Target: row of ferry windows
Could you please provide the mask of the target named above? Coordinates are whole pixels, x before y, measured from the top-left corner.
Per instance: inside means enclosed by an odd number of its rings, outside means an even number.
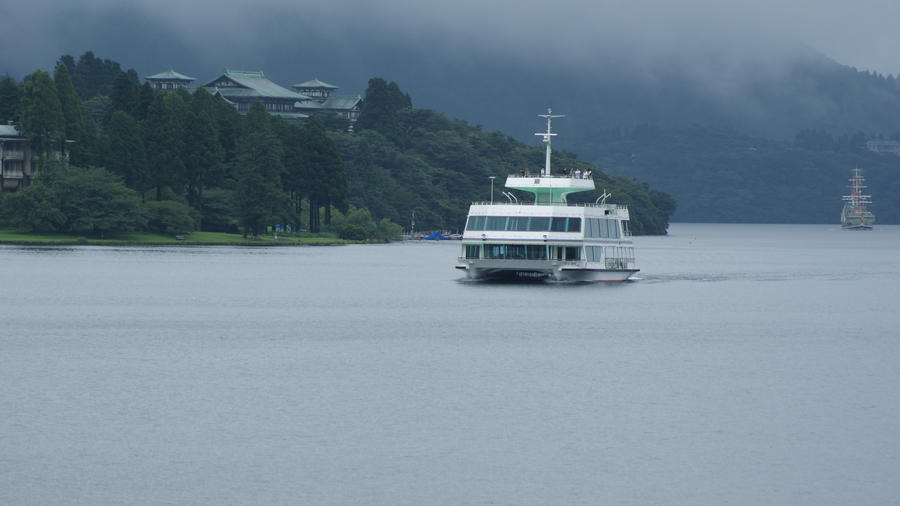
[[[480,216],[469,216],[466,229],[470,231],[545,231],[568,232],[581,232],[581,218],[552,217]]]
[[[470,216],[467,223],[466,231],[537,231],[542,232],[546,231],[561,232],[581,232],[581,218],[549,217]],[[620,238],[620,233],[616,219],[592,218],[586,219],[585,237],[592,238]],[[627,222],[623,221],[625,235],[629,235]]]
[[[548,247],[543,245],[499,244],[487,244],[483,246],[484,258],[489,259],[508,259],[531,260],[547,260]],[[550,246],[550,249],[552,257],[559,260],[579,260],[581,256],[581,247]],[[481,258],[482,245],[466,245],[466,258]]]
[[[484,244],[483,249],[485,259],[507,259],[544,260],[548,258],[548,246],[542,245],[495,244]],[[607,261],[618,260],[624,263],[634,260],[633,247],[618,247],[584,246],[586,260],[593,262],[602,262],[605,256]],[[566,246],[550,246],[551,256],[558,260],[580,260],[582,248]],[[466,258],[473,259],[482,258],[482,245],[467,245],[465,252]]]

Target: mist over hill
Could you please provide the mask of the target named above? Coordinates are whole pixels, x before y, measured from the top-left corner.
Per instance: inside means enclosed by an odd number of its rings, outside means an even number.
[[[788,139],[802,129],[822,129],[837,135],[856,132],[891,134],[900,131],[900,89],[897,80],[843,66],[798,41],[765,38],[751,31],[725,35],[726,28],[705,27],[690,37],[654,22],[655,33],[623,35],[611,25],[577,26],[573,31],[529,32],[541,26],[525,19],[489,28],[484,20],[455,25],[452,19],[442,25],[426,18],[413,19],[372,11],[367,23],[333,17],[367,17],[361,5],[332,10],[300,9],[277,3],[254,10],[241,10],[178,16],[165,9],[143,9],[130,5],[89,2],[63,6],[47,14],[48,37],[22,53],[10,54],[0,62],[0,71],[19,78],[38,67],[51,68],[60,54],[77,55],[89,50],[146,76],[172,68],[197,78],[200,85],[214,78],[223,68],[262,70],[275,81],[286,86],[316,77],[340,85],[343,93],[362,93],[369,78],[377,75],[396,82],[416,99],[416,106],[434,109],[489,129],[499,129],[524,141],[534,140],[535,116],[550,107],[568,117],[559,124],[559,146],[589,157],[590,143],[596,129],[652,124],[664,127],[680,127],[695,124],[730,127],[757,137]]]
[[[264,71],[273,81],[286,86],[316,77],[341,86],[341,93],[363,93],[370,76],[394,81],[414,99],[414,106],[434,110],[536,145],[535,132],[544,128],[537,116],[549,107],[566,118],[554,122],[554,148],[567,150],[614,173],[637,176],[682,201],[699,201],[689,185],[674,184],[707,172],[737,170],[716,165],[745,155],[747,151],[728,153],[709,143],[726,131],[725,145],[781,143],[771,160],[790,184],[818,189],[823,180],[815,166],[837,158],[790,150],[796,135],[803,130],[820,131],[837,139],[900,136],[900,86],[896,77],[857,69],[826,56],[820,49],[830,43],[829,55],[883,55],[885,44],[875,44],[860,23],[851,35],[846,11],[801,0],[754,4],[686,2],[672,5],[651,1],[623,4],[601,1],[587,6],[565,0],[550,9],[537,2],[476,4],[467,0],[445,5],[417,5],[391,0],[377,6],[348,0],[318,5],[269,0],[252,8],[224,0],[213,8],[203,2],[188,4],[167,0],[148,6],[89,0],[48,10],[20,11],[20,24],[40,19],[41,36],[19,52],[0,48],[0,72],[22,77],[36,67],[51,68],[60,54],[78,54],[90,50],[144,76],[172,68],[207,83],[225,68]],[[805,221],[829,221],[828,206],[842,188],[816,190],[822,197],[782,203],[782,212],[735,214],[734,199],[729,199],[730,210],[708,207],[700,213],[709,220],[768,221],[794,215]],[[765,199],[769,182],[761,171],[744,168],[741,193],[750,211],[752,202]],[[879,169],[872,174],[881,188],[894,187],[894,158],[876,158]],[[602,143],[634,137],[644,141],[624,143],[635,152],[624,154]],[[844,164],[856,163],[853,157],[829,168],[828,181],[841,182]],[[637,170],[624,164],[630,155],[655,161]],[[680,206],[675,218],[696,219],[689,206]],[[887,34],[877,16],[867,18],[870,29]],[[724,187],[704,190],[722,193],[730,191],[727,177],[715,180]],[[657,138],[645,138],[646,125],[661,133]],[[859,141],[852,149],[861,154]]]

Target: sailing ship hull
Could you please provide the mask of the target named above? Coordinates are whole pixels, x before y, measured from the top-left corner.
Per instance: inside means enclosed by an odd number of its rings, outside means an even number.
[[[874,218],[851,218],[846,220],[842,220],[842,229],[859,230],[872,230],[874,223]]]
[[[843,229],[863,230],[868,230],[872,229],[875,222],[875,216],[871,212],[865,211],[860,211],[854,212],[851,210],[846,210],[842,213],[841,220],[841,225]]]

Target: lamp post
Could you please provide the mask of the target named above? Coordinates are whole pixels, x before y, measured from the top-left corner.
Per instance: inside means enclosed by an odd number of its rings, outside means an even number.
[[[489,176],[489,177],[491,181],[491,198],[490,203],[493,204],[493,189],[495,176]]]

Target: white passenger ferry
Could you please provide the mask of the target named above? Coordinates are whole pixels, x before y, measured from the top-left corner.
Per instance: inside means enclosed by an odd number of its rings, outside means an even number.
[[[633,243],[629,226],[629,213],[627,207],[604,202],[610,196],[605,192],[592,204],[567,203],[567,194],[595,190],[594,182],[589,176],[551,175],[551,138],[557,134],[551,132],[551,120],[556,117],[549,108],[548,114],[538,116],[547,119],[547,131],[535,134],[543,137],[546,148],[545,166],[539,175],[530,176],[525,174],[507,176],[506,188],[528,192],[533,196],[533,201],[521,201],[511,192],[501,192],[506,201],[493,202],[493,188],[490,202],[473,203],[470,207],[461,247],[461,253],[456,268],[466,271],[468,278],[479,279],[535,280],[622,282],[640,270],[635,267]]]

